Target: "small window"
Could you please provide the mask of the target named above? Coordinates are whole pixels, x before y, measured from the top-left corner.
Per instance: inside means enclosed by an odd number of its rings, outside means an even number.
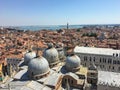
[[[95,56],[93,61],[95,62]]]
[[[108,65],[110,61],[109,60],[108,58]]]
[[[110,57],[108,60],[109,65],[110,64],[112,63],[112,59]]]
[[[118,54],[116,54],[116,57],[118,57]]]
[[[112,68],[114,71],[114,66]]]
[[[84,61],[87,61],[87,57],[85,55],[84,57]]]
[[[113,52],[113,57],[115,55]]]
[[[73,80],[71,80],[71,84],[73,84]]]
[[[90,62],[92,60],[91,56],[90,58]]]
[[[104,60],[105,64],[106,62],[106,57]]]
[[[100,57],[100,61],[101,63],[101,59]]]

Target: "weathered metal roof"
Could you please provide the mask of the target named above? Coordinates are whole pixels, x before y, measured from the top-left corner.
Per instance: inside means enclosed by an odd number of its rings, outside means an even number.
[[[24,63],[26,64],[30,63],[28,62],[35,57],[36,57],[36,53],[34,52],[27,52],[24,56]]]
[[[53,90],[51,88],[45,85],[41,84],[36,81],[13,81],[9,83],[9,87],[8,86],[4,88],[1,88],[0,90],[9,90],[10,87],[11,90]]]
[[[65,63],[66,68],[71,69],[72,69],[80,67],[81,62],[80,58],[76,55],[72,55],[74,56],[68,56],[66,60],[66,65]],[[71,70],[71,71],[72,71],[73,70]]]
[[[63,75],[57,73],[53,73],[55,74],[50,75],[46,80],[44,83],[45,85],[56,86],[59,81],[58,82],[59,78]]]
[[[19,71],[14,77],[14,79],[23,80],[28,80],[29,79],[27,75],[27,69],[26,69]]]
[[[48,60],[49,64],[53,63],[58,62],[58,51],[54,48],[48,48],[50,49],[46,49],[43,53],[43,56]]]
[[[33,59],[29,62],[28,66],[28,70],[29,74],[33,73],[33,75],[38,75],[46,73],[49,71],[49,65],[47,60],[43,57],[38,57]]]
[[[51,90],[51,88],[46,86],[46,85],[38,83],[37,81],[31,81],[28,85],[27,83],[27,87],[31,88],[33,90]]]

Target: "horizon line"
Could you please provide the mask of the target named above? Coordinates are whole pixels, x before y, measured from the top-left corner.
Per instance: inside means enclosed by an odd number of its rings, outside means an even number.
[[[67,25],[67,22],[66,24],[53,24],[49,25],[51,24],[48,24],[44,25],[46,24],[42,25],[43,24],[39,25],[0,25],[0,27],[15,27],[28,26],[59,26],[57,25],[61,26],[64,25],[62,26]],[[79,26],[88,25],[120,25],[120,23],[118,24],[119,23],[113,24],[110,23],[106,24],[70,24],[68,23],[70,26],[73,25],[81,25]]]

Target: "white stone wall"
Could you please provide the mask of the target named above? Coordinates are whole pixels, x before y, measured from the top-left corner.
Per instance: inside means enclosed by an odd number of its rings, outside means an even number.
[[[94,63],[98,68],[100,70],[107,71],[120,72],[120,63],[119,64],[118,63],[114,64],[113,63],[114,59],[117,63],[118,60],[120,62],[120,61],[120,57],[106,56],[108,55],[104,56],[106,55],[97,55],[89,54],[85,54],[81,53],[83,54],[79,53],[80,54],[76,53],[80,58],[82,62],[80,63],[84,66],[85,66],[89,67],[90,65],[90,63],[94,62]],[[108,59],[111,59],[111,63],[108,63]],[[86,55],[87,59],[86,61],[84,57],[85,57]],[[91,60],[90,62],[90,58],[91,56]],[[100,63],[100,59],[101,57],[101,61]],[[103,61],[104,58],[104,63]],[[95,61],[94,59],[95,57]]]
[[[120,87],[111,86],[103,85],[98,85],[97,88],[97,90],[120,90]]]

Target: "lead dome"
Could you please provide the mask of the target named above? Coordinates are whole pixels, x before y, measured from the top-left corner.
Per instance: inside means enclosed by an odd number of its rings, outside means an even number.
[[[31,51],[27,51],[29,52],[25,53],[24,58],[24,62],[27,66],[29,62],[29,61],[35,57],[36,57],[36,53]]]
[[[68,71],[72,71],[72,72],[76,71],[80,69],[81,60],[80,59],[77,55],[72,55],[67,57],[65,66]]]
[[[48,60],[50,67],[52,67],[58,64],[59,60],[58,55],[58,51],[54,48],[52,44],[48,45],[48,48],[44,51],[43,56]]]
[[[43,77],[49,74],[50,71],[48,70],[50,70],[49,67],[48,61],[43,57],[37,57],[33,59],[29,62],[28,67],[28,71],[30,79],[31,78],[38,79]]]

